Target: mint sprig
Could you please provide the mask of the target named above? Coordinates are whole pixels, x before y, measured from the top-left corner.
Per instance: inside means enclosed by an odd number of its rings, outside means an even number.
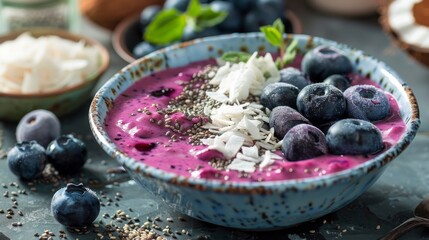
[[[297,49],[298,41],[295,39],[287,46],[282,36],[285,34],[285,27],[281,19],[276,19],[272,25],[267,25],[260,28],[261,31],[264,35],[266,39],[270,44],[279,48],[280,58],[276,62],[278,68],[284,68],[284,66],[291,63],[295,59]]]
[[[214,26],[224,21],[228,13],[224,11],[219,11],[219,12],[212,10],[209,5],[200,4],[199,0],[191,0],[188,5],[186,12],[181,12],[175,9],[169,9],[161,10],[154,19],[147,27],[143,36],[145,41],[157,45],[163,45],[178,41],[182,38],[185,28],[187,24],[191,25],[196,31],[201,31],[205,28]]]
[[[244,52],[240,52],[230,51],[232,52],[227,52],[222,55],[221,58],[223,61],[228,62],[237,63],[242,62],[246,62],[250,59],[251,55],[248,53]]]

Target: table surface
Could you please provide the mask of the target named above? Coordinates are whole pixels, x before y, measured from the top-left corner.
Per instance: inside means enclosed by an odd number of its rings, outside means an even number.
[[[359,198],[345,208],[321,218],[292,228],[270,232],[248,232],[225,228],[201,222],[175,212],[149,193],[143,190],[125,174],[112,171],[118,167],[117,162],[105,154],[95,141],[90,132],[87,116],[89,102],[74,114],[61,119],[63,133],[73,133],[85,141],[89,150],[89,159],[82,174],[72,179],[64,179],[54,175],[33,184],[22,182],[10,173],[4,156],[0,161],[0,200],[0,239],[37,239],[34,234],[42,234],[46,229],[55,234],[52,239],[60,239],[61,230],[70,239],[100,239],[94,231],[103,231],[103,225],[112,223],[121,226],[125,224],[110,218],[119,210],[123,210],[132,218],[138,218],[141,224],[148,219],[160,218],[158,225],[162,228],[169,224],[172,231],[188,231],[188,234],[176,235],[178,239],[289,239],[293,240],[304,239],[377,239],[405,220],[413,215],[413,209],[429,192],[429,164],[424,163],[429,156],[429,122],[429,110],[424,107],[429,99],[427,92],[429,83],[426,78],[429,73],[428,69],[414,61],[392,44],[379,25],[377,15],[361,18],[346,18],[327,15],[314,10],[301,1],[289,1],[289,7],[300,17],[303,27],[303,33],[333,39],[359,49],[384,61],[399,73],[410,85],[414,90],[420,105],[422,125],[415,139],[408,149],[392,162],[379,180]],[[68,182],[81,182],[88,185],[102,197],[103,206],[96,222],[102,221],[101,227],[91,227],[86,234],[65,228],[55,221],[49,212],[50,200],[54,192]],[[113,50],[111,42],[111,33],[94,25],[83,19],[81,29],[82,33],[99,40],[109,48],[111,55],[111,66],[100,81],[99,86],[126,64]],[[15,144],[15,123],[0,122],[0,148],[4,153]],[[401,239],[429,239],[429,231],[424,229],[416,229]],[[15,213],[10,220],[6,216],[6,212],[10,207]],[[12,226],[19,222],[22,226]]]

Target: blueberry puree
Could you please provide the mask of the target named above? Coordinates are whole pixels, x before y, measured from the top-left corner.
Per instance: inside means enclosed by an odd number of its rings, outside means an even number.
[[[185,176],[191,176],[199,178],[218,179],[222,181],[248,182],[263,181],[276,181],[290,179],[299,179],[324,175],[352,168],[376,156],[352,156],[324,155],[306,160],[295,162],[284,160],[279,160],[264,169],[258,169],[252,174],[243,174],[237,171],[217,170],[210,166],[207,160],[212,157],[219,157],[219,153],[215,151],[202,151],[207,147],[203,145],[189,145],[187,136],[176,133],[177,141],[170,143],[172,133],[163,124],[164,118],[163,114],[158,114],[156,110],[165,108],[170,100],[180,95],[183,89],[182,83],[189,81],[193,74],[201,70],[207,65],[215,65],[215,60],[196,62],[189,66],[165,70],[146,77],[129,88],[115,100],[113,108],[109,112],[105,121],[105,126],[109,136],[124,153],[148,165],[170,172]],[[405,132],[405,124],[400,116],[398,104],[391,94],[387,94],[391,108],[389,116],[381,121],[373,122],[381,131],[385,147],[383,151],[396,143]],[[171,116],[171,124],[178,123],[185,129],[191,128],[193,124],[202,119],[196,119],[188,120],[183,113],[176,113]],[[351,74],[352,85],[367,84],[378,86],[368,78],[355,74]],[[293,65],[300,66],[298,58]],[[280,149],[277,154],[282,155]]]

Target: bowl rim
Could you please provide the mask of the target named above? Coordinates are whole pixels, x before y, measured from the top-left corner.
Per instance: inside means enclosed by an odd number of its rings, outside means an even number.
[[[404,134],[396,144],[381,154],[367,161],[352,168],[338,172],[330,174],[308,178],[274,181],[252,182],[231,182],[209,179],[203,179],[192,177],[187,177],[159,169],[145,164],[124,154],[113,142],[106,138],[107,134],[103,127],[104,119],[98,118],[98,103],[104,100],[104,94],[108,92],[111,86],[121,80],[120,74],[129,71],[130,68],[137,65],[141,62],[147,62],[149,59],[157,54],[176,49],[180,49],[189,45],[212,41],[248,37],[261,37],[261,33],[237,33],[204,38],[191,41],[184,44],[176,44],[163,49],[158,50],[124,67],[120,72],[111,77],[97,92],[91,104],[89,115],[90,128],[96,140],[105,151],[128,169],[145,177],[156,179],[162,182],[184,187],[190,187],[199,190],[210,190],[220,192],[232,192],[238,194],[269,194],[276,192],[306,190],[310,190],[328,186],[337,182],[348,181],[352,178],[356,178],[376,169],[380,169],[400,154],[411,142],[415,136],[420,125],[419,110],[415,96],[411,88],[389,67],[385,63],[358,50],[332,40],[300,34],[287,34],[287,38],[310,39],[340,46],[347,51],[352,51],[369,60],[375,63],[395,79],[395,85],[400,87],[410,105],[411,116]]]
[[[140,15],[138,14],[129,17],[120,22],[115,28],[113,32],[112,41],[112,45],[116,53],[124,60],[128,63],[131,63],[137,60],[139,58],[135,58],[130,50],[126,47],[125,40],[125,32],[130,28],[132,24],[136,23],[139,19]],[[290,9],[285,9],[285,15],[290,22],[293,28],[293,34],[302,34],[302,25],[301,21],[297,15]]]
[[[94,47],[98,50],[99,54],[100,65],[96,72],[92,73],[88,76],[86,80],[81,83],[64,88],[52,91],[40,93],[25,94],[19,93],[12,93],[0,92],[0,97],[21,98],[25,99],[32,98],[42,98],[60,95],[79,89],[84,88],[92,84],[97,81],[100,76],[106,71],[110,63],[110,57],[109,52],[105,46],[97,40],[81,35],[70,32],[62,29],[52,28],[36,28],[34,29],[25,29],[12,32],[2,35],[0,35],[0,44],[6,41],[13,40],[23,33],[28,32],[33,36],[37,37],[44,36],[55,36],[59,37],[76,42],[83,40],[86,44]]]

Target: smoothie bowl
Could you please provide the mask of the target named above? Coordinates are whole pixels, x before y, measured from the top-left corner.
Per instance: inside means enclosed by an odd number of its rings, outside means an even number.
[[[110,79],[98,92],[92,102],[89,114],[90,125],[96,139],[103,149],[122,164],[139,184],[161,198],[176,210],[200,220],[228,227],[257,230],[287,227],[326,215],[348,204],[359,196],[376,181],[387,165],[407,147],[414,137],[420,124],[417,103],[411,89],[385,64],[359,51],[326,39],[302,35],[286,35],[286,41],[297,40],[298,54],[291,66],[299,67],[305,53],[320,46],[328,46],[339,51],[350,60],[350,71],[351,85],[372,85],[386,96],[390,105],[389,113],[381,120],[372,122],[379,133],[381,149],[373,154],[345,154],[337,151],[334,156],[326,146],[319,148],[321,142],[326,143],[324,133],[310,134],[308,139],[316,139],[315,144],[298,143],[293,145],[298,156],[290,152],[270,122],[270,111],[264,107],[262,88],[270,81],[279,81],[280,76],[271,56],[276,50],[258,32],[211,37],[173,46],[157,51],[130,64]],[[244,51],[251,53],[259,51],[259,57],[255,54],[245,63],[228,63],[221,66],[217,59],[226,51]],[[236,75],[230,71],[250,68],[249,63],[265,69],[263,74],[253,71]],[[373,138],[362,138],[365,146],[377,145]],[[310,121],[321,129],[327,124],[315,124],[321,116],[316,115]],[[256,76],[264,81],[250,83],[246,80]],[[305,155],[315,149],[323,153]],[[334,124],[326,133],[328,140]],[[303,116],[300,123],[310,123]],[[295,127],[286,134],[285,138]]]

